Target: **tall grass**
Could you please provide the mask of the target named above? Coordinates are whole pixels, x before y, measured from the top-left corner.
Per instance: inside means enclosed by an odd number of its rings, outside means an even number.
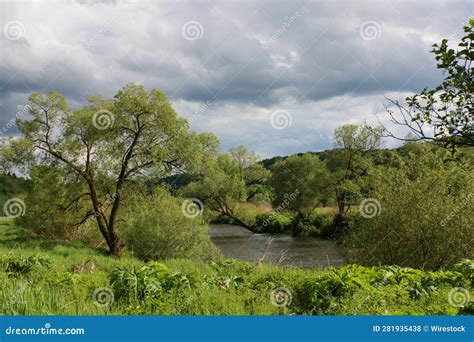
[[[9,221],[3,221],[0,226],[0,314],[11,315],[151,315],[257,315],[372,314],[449,314],[472,313],[472,304],[468,300],[460,306],[452,305],[452,289],[463,288],[472,297],[473,262],[468,261],[453,271],[426,272],[393,266],[368,268],[355,265],[349,265],[340,269],[312,270],[279,267],[227,260],[209,263],[176,259],[146,264],[127,254],[120,259],[109,257],[96,250],[80,244],[63,245],[42,241],[18,229]]]

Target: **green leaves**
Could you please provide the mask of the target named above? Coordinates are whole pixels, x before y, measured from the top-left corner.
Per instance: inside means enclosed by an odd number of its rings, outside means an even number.
[[[74,110],[70,109],[63,95],[55,92],[45,94],[35,93],[31,95],[28,106],[33,119],[18,120],[18,125],[23,136],[19,143],[11,144],[11,148],[22,149],[25,153],[16,154],[22,158],[11,158],[12,153],[2,152],[2,159],[8,158],[15,166],[35,164],[48,166],[63,174],[65,178],[72,173],[76,178],[75,183],[88,188],[89,207],[79,213],[86,219],[90,212],[96,213],[95,220],[112,254],[120,254],[121,247],[116,229],[116,222],[121,206],[137,186],[127,186],[133,182],[139,182],[144,177],[164,177],[183,170],[191,173],[199,171],[206,160],[216,153],[218,143],[216,137],[210,134],[199,134],[189,131],[189,126],[186,120],[178,117],[164,93],[157,89],[147,92],[144,87],[129,83],[110,100],[97,95],[90,97],[88,106]]]
[[[259,194],[265,195],[268,190],[264,184],[270,172],[257,163],[257,157],[254,153],[247,150],[242,146],[238,146],[229,150],[229,154],[224,153],[218,154],[215,158],[206,160],[200,179],[191,183],[181,191],[183,195],[189,197],[195,197],[199,198],[205,202],[205,207],[217,212],[230,218],[236,223],[252,229],[253,224],[236,213],[238,206],[243,203]]]
[[[380,215],[369,219],[360,221],[344,239],[347,252],[353,260],[367,265],[382,264],[392,264],[429,269],[438,269],[442,267],[451,266],[459,259],[469,257],[474,242],[473,217],[469,211],[474,198],[470,195],[473,182],[472,165],[466,165],[464,170],[457,161],[449,160],[449,152],[433,145],[421,144],[410,144],[400,150],[406,154],[398,168],[382,166],[370,170],[367,179],[370,185],[369,196],[378,200],[381,208]]]
[[[27,257],[10,255],[7,259],[5,267],[5,271],[11,276],[15,277],[22,276],[27,276],[31,273],[34,268],[38,267],[42,267],[49,268],[51,264],[50,259],[40,256],[36,255],[32,255]]]
[[[457,49],[449,47],[447,39],[443,39],[440,44],[434,44],[431,52],[435,55],[438,68],[443,70],[445,78],[441,85],[432,90],[424,90],[406,99],[409,106],[405,113],[419,126],[411,126],[413,132],[422,139],[431,139],[423,124],[427,124],[434,128],[433,135],[436,141],[440,142],[447,147],[464,146],[474,146],[472,114],[474,110],[472,99],[474,88],[474,82],[472,62],[474,58],[474,25],[471,18],[468,26],[464,27],[465,35],[458,44]]]
[[[302,156],[294,155],[276,163],[272,169],[272,175],[268,182],[273,188],[275,193],[274,206],[282,209],[299,211],[301,212],[313,209],[321,200],[328,186],[328,172],[324,164],[316,155],[306,154]]]

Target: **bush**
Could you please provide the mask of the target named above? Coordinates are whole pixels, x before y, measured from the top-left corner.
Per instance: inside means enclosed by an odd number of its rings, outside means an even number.
[[[361,216],[357,226],[352,228],[350,233],[345,236],[345,249],[350,261],[368,265],[396,265],[426,269],[438,269],[452,266],[460,259],[472,257],[472,247],[474,243],[474,217],[471,210],[474,204],[474,195],[469,190],[474,181],[472,173],[447,160],[442,156],[438,156],[433,152],[425,151],[409,158],[399,169],[391,168],[382,168],[372,171],[369,175],[372,188],[369,199],[362,205]]]
[[[109,275],[109,279],[115,295],[118,300],[123,300],[127,302],[133,302],[157,299],[160,299],[164,293],[172,289],[177,289],[183,286],[189,287],[189,281],[187,277],[178,272],[170,272],[168,268],[164,265],[156,262],[151,262],[141,267],[130,266],[132,267],[117,266]]]
[[[208,236],[208,227],[199,214],[193,218],[185,216],[182,208],[184,200],[171,196],[166,190],[160,189],[151,196],[137,198],[134,205],[128,215],[124,237],[127,247],[132,250],[135,255],[145,261],[175,258],[190,258],[200,260],[208,260],[220,256],[217,247],[213,245]]]
[[[50,268],[50,259],[40,256],[32,255],[27,257],[10,255],[6,258],[5,262],[5,269],[6,273],[13,277],[22,276],[27,276],[35,269],[39,267]]]
[[[310,214],[295,216],[292,223],[293,231],[293,235],[298,236],[307,236],[328,238],[331,237],[335,237],[336,228],[335,221],[335,215],[331,213],[310,213]]]
[[[256,222],[256,217],[259,212],[260,209],[253,205],[245,204],[241,204],[237,206],[236,206],[234,215],[237,218],[248,226],[250,227],[254,227]]]
[[[88,193],[84,186],[76,182],[70,174],[65,175],[54,169],[46,166],[35,165],[31,171],[31,189],[28,193],[25,199],[25,205],[26,209],[24,214],[16,219],[16,223],[20,226],[31,231],[40,236],[50,241],[66,241],[71,242],[79,240],[88,242],[92,245],[96,245],[101,239],[100,233],[95,225],[95,218],[92,216],[80,225],[91,206],[87,197],[79,194]]]
[[[256,220],[256,231],[260,233],[281,233],[291,228],[292,217],[281,213],[271,212],[273,213],[265,213],[257,215]]]
[[[343,216],[336,214],[333,220],[333,226],[331,231],[328,231],[327,237],[341,239],[343,238],[345,234],[351,231],[356,228],[361,220],[361,216],[360,216],[358,211],[349,211]]]

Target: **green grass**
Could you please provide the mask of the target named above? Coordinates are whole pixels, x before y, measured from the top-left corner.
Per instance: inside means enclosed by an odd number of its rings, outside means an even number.
[[[187,260],[167,260],[160,263],[145,264],[128,254],[119,259],[107,256],[98,250],[78,243],[67,245],[41,240],[18,228],[10,220],[0,220],[0,314],[12,315],[124,315],[128,314],[177,315],[303,315],[326,314],[352,315],[357,314],[407,314],[450,315],[472,313],[472,303],[465,302],[463,307],[453,306],[449,299],[449,292],[458,287],[468,289],[472,298],[473,262],[467,262],[453,271],[426,272],[389,266],[368,268],[355,265],[350,265],[338,270],[308,270],[262,265],[231,260],[223,260],[208,264]],[[92,294],[102,288],[105,295],[95,302]],[[272,299],[283,300],[284,305],[280,307],[272,303]],[[284,288],[282,296],[272,296],[278,288]],[[114,302],[107,301],[111,292],[114,296]]]

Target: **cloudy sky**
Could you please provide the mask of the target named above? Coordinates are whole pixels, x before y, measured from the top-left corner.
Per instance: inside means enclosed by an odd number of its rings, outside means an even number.
[[[162,89],[167,93],[179,114],[190,119],[192,130],[211,131],[219,137],[223,149],[243,143],[263,157],[332,148],[331,135],[335,127],[345,123],[376,122],[376,114],[383,119],[384,96],[398,100],[423,88],[435,86],[442,78],[429,51],[433,43],[445,38],[455,39],[462,36],[462,27],[474,13],[474,2],[470,1],[239,1],[106,1],[18,2],[1,0],[0,9],[0,134],[10,136],[19,134],[12,122],[32,92],[57,90],[65,95],[74,108],[84,104],[89,95],[99,93],[110,97],[127,83],[132,82]],[[392,146],[396,142],[387,141],[385,146]]]

